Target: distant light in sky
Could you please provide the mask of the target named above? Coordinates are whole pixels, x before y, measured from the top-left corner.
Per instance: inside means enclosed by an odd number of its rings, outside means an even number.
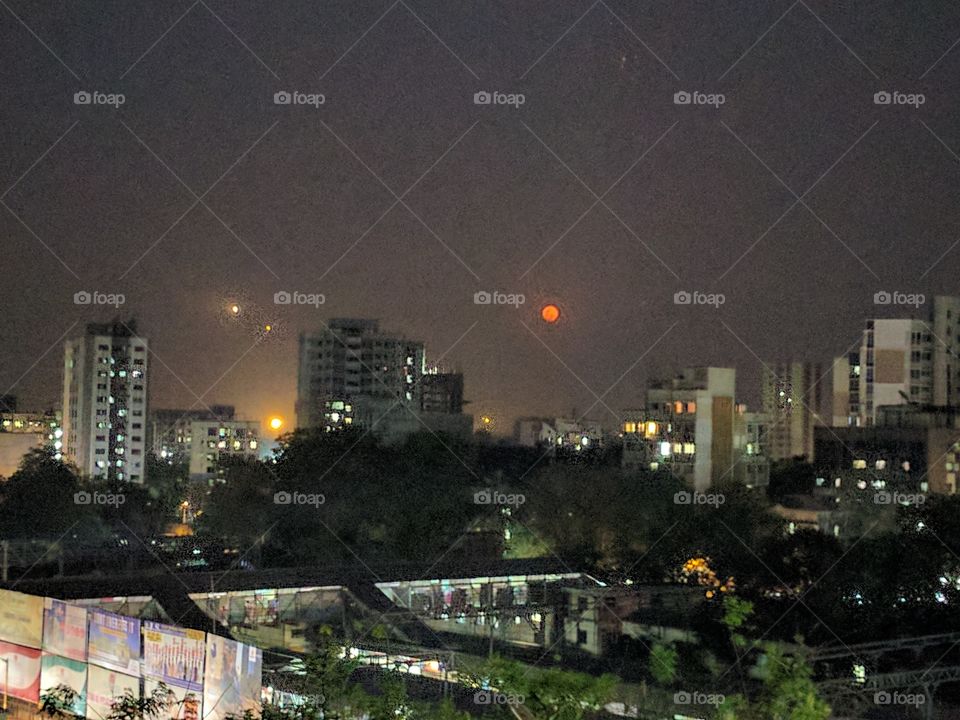
[[[271,429],[275,430],[279,430],[283,424],[283,420],[279,417],[275,416],[269,419],[269,424]]]
[[[542,307],[540,314],[543,321],[549,324],[554,324],[559,320],[561,312],[558,306],[554,304],[548,304]]]

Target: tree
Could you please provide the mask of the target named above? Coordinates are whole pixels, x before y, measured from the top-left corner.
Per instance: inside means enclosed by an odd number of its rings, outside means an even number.
[[[114,699],[110,706],[110,710],[105,720],[157,720],[175,701],[173,693],[165,684],[160,683],[156,689],[149,695],[139,697],[134,695],[130,690],[126,690],[122,696]]]
[[[2,507],[0,514],[0,538],[59,538],[86,518],[93,518],[94,513],[78,494],[81,488],[74,468],[53,458],[48,450],[35,449],[23,457],[18,469],[0,488]]]
[[[78,705],[81,695],[74,688],[61,684],[41,694],[40,699],[40,712],[48,717],[58,720],[65,720],[77,715]]]
[[[678,671],[678,664],[679,656],[677,650],[671,645],[656,643],[651,647],[648,668],[650,673],[659,684],[667,686],[671,685],[676,679]]]
[[[718,714],[719,720],[827,720],[831,714],[831,707],[818,696],[816,686],[812,679],[812,669],[802,657],[795,655],[786,655],[774,643],[767,643],[758,667],[762,668],[763,687],[757,698],[751,701],[740,695],[729,698],[721,705]]]
[[[597,677],[582,673],[559,669],[544,669],[527,666],[519,662],[498,657],[494,657],[471,672],[463,673],[468,683],[477,688],[487,688],[505,697],[507,707],[512,709],[514,715],[555,720],[580,720],[590,713],[600,710],[609,700],[618,681],[615,676],[607,674]],[[525,713],[517,711],[521,705]]]
[[[804,658],[798,655],[787,655],[776,643],[763,643],[763,652],[756,666],[761,674],[763,684],[760,693],[752,700],[744,693],[727,698],[718,711],[719,720],[827,720],[831,713],[829,705],[818,696],[816,686],[812,679],[812,670]],[[722,622],[728,632],[737,657],[738,669],[747,656],[744,648],[752,649],[757,646],[757,642],[748,640],[746,633],[750,632],[754,607],[752,603],[728,594],[724,599]],[[740,687],[744,687],[742,671]]]

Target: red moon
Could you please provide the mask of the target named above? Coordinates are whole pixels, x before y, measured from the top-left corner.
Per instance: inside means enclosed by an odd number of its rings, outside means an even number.
[[[559,320],[561,313],[559,307],[553,304],[546,304],[541,310],[540,314],[543,321],[549,324],[554,324]]]

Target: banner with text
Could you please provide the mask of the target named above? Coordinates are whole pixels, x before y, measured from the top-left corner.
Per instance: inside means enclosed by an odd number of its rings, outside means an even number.
[[[202,692],[205,655],[205,632],[171,626],[145,620],[143,630],[144,676],[163,681],[167,685],[186,689],[195,692]]]
[[[51,598],[45,598],[43,620],[43,651],[49,653],[81,662],[86,660],[87,620],[87,609]]]
[[[131,676],[108,669],[90,665],[88,671],[86,717],[91,720],[102,720],[110,714],[110,707],[113,702],[123,696],[128,691],[136,698],[140,697],[139,679]]]
[[[42,643],[43,613],[44,598],[7,590],[0,590],[0,640],[17,645],[39,649]]]
[[[8,687],[8,694],[13,697],[30,702],[39,702],[40,673],[41,668],[40,649],[28,648],[0,641],[0,678],[5,678],[5,683]]]
[[[41,661],[40,690],[41,695],[60,686],[70,687],[78,696],[69,711],[79,717],[84,717],[86,710],[86,699],[87,665],[83,662],[48,654],[44,651]]]
[[[139,620],[96,609],[90,609],[88,613],[88,662],[138,677],[140,676],[141,637]]]
[[[208,633],[204,679],[203,720],[222,720],[227,715],[242,715],[245,709],[259,714],[262,682],[262,653],[256,648]]]
[[[172,695],[174,703],[164,710],[158,720],[199,720],[202,716],[201,710],[202,702],[202,692],[195,692],[182,687],[166,685],[167,689]],[[149,696],[162,685],[160,680],[144,679],[144,695]]]

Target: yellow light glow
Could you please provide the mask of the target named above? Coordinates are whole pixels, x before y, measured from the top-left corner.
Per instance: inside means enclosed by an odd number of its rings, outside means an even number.
[[[237,315],[240,313],[240,309],[239,305],[235,304],[233,304],[230,309],[230,310],[233,315]]]
[[[274,416],[269,421],[270,429],[276,430],[280,429],[283,424],[282,418]]]
[[[265,332],[269,332],[268,333],[272,330],[272,326],[270,324],[266,324],[264,328]]]

